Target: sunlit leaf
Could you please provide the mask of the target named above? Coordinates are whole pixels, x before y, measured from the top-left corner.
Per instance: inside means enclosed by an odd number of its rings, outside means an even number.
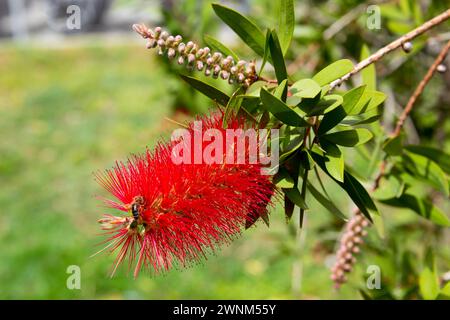
[[[403,163],[408,170],[414,174],[414,176],[421,179],[442,192],[448,197],[449,195],[449,187],[447,179],[445,174],[441,168],[433,161],[423,156],[412,153],[407,151],[403,156]]]
[[[310,79],[302,79],[298,81],[297,81],[290,87],[290,91],[293,95],[294,96],[302,98],[315,98],[317,95],[321,93],[321,87],[314,80]]]
[[[343,100],[342,105],[338,107],[326,114],[324,116],[320,124],[318,132],[320,136],[333,128],[338,124],[348,115],[357,104],[364,92],[366,87],[364,86],[360,86],[349,91],[343,96]]]
[[[376,65],[372,64],[365,68],[361,71],[362,83],[367,86],[367,89],[372,90],[376,90],[376,71],[375,66]],[[370,53],[369,49],[367,45],[363,45],[361,52],[360,59],[361,61],[369,57]]]
[[[344,169],[344,180],[345,181],[341,182],[333,178],[329,173],[326,168],[324,156],[319,153],[312,151],[311,155],[314,160],[322,170],[328,174],[341,188],[343,188],[363,214],[366,218],[372,221],[371,214],[379,214],[375,204],[368,193],[358,180],[355,178],[348,172]]]
[[[320,86],[323,86],[330,83],[335,80],[340,78],[351,71],[354,66],[350,60],[346,59],[342,59],[335,62],[329,65],[317,73],[313,78]]]
[[[372,197],[378,200],[386,200],[394,198],[401,196],[405,188],[404,182],[400,180],[400,178],[393,175],[389,175],[391,176],[384,177],[380,180],[379,184],[379,188],[372,193]]]
[[[236,11],[225,6],[216,3],[211,5],[212,6],[217,16],[224,22],[257,54],[262,57],[264,53],[265,38],[263,32],[251,21]]]
[[[347,113],[350,115],[355,115],[369,112],[381,105],[385,100],[386,96],[383,92],[366,89],[363,94],[363,95],[359,100],[356,106],[354,106],[350,112]]]
[[[291,41],[294,31],[295,24],[295,20],[294,1],[292,0],[279,0],[280,6],[278,18],[278,34],[281,47],[284,56],[285,55],[290,45]]]
[[[344,155],[336,144],[330,143],[326,142],[321,143],[321,147],[324,149],[325,153],[324,158],[325,156],[325,163],[328,173],[335,179],[343,183],[344,177]]]
[[[412,153],[424,156],[433,161],[437,163],[441,168],[444,171],[448,174],[450,174],[450,155],[442,150],[426,146],[416,145],[406,145],[405,149]]]
[[[266,89],[262,88],[260,93],[262,102],[266,109],[271,113],[278,119],[284,123],[292,126],[299,127],[304,127],[310,125],[294,111],[290,108],[283,102],[268,92]]]
[[[324,139],[335,144],[347,147],[351,147],[363,144],[372,139],[373,135],[369,130],[363,128],[354,129],[346,130],[341,131],[327,134],[320,136],[320,139]]]
[[[275,72],[278,83],[280,83],[287,78],[287,73],[285,64],[283,54],[278,37],[275,30],[272,30],[269,39],[269,46],[270,52],[272,59],[272,63],[275,69]],[[285,98],[286,92],[285,92],[282,99],[284,102]]]
[[[420,273],[419,280],[419,287],[421,294],[425,300],[435,300],[439,293],[439,281],[438,276],[437,276],[435,271],[427,267],[425,267],[423,271]]]
[[[402,208],[407,208],[413,211],[423,217],[439,225],[448,227],[450,225],[450,221],[446,214],[427,200],[418,198],[412,195],[408,194],[403,194],[401,197],[381,200],[382,203],[395,207]]]
[[[222,43],[213,37],[209,35],[204,35],[203,40],[204,38],[205,43],[214,50],[222,53],[227,56],[231,56],[236,62],[239,61],[239,58],[231,49],[227,47]]]
[[[280,188],[284,188],[286,189],[293,188],[295,183],[294,179],[290,176],[286,170],[280,170],[275,176],[273,181],[276,186]]]
[[[227,105],[230,98],[229,96],[218,89],[202,81],[192,77],[183,75],[180,75],[182,79],[192,86],[192,87],[205,95],[211,99],[224,106],[226,106]]]
[[[311,195],[325,208],[330,212],[335,215],[339,218],[345,220],[346,222],[347,218],[334,203],[334,202],[329,199],[329,198],[318,191],[312,184],[308,182],[307,187]]]

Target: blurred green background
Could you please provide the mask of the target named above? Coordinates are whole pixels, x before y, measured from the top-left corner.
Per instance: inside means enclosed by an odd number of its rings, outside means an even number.
[[[190,117],[184,113],[186,109],[196,112],[207,110],[211,105],[191,92],[176,76],[171,68],[158,57],[128,39],[106,44],[94,34],[89,41],[55,47],[16,45],[4,40],[0,48],[0,299],[305,299],[360,299],[358,289],[364,287],[367,266],[376,264],[382,267],[384,285],[397,292],[411,289],[417,281],[417,274],[422,267],[420,260],[425,253],[421,246],[435,246],[441,273],[450,270],[449,230],[442,230],[406,210],[401,211],[382,207],[382,214],[389,217],[386,222],[388,238],[381,241],[371,229],[368,239],[367,251],[361,256],[348,284],[336,292],[329,277],[329,266],[342,224],[311,199],[305,228],[300,234],[294,224],[286,225],[280,203],[273,209],[270,229],[259,222],[256,227],[244,232],[241,238],[209,257],[206,261],[185,270],[174,270],[165,275],[155,276],[144,273],[134,280],[124,266],[112,280],[108,273],[114,257],[106,255],[90,256],[99,249],[97,245],[102,239],[97,221],[107,210],[95,196],[107,194],[94,182],[92,173],[112,166],[115,160],[124,160],[131,153],[140,152],[168,135],[175,126],[164,117],[182,121]],[[323,47],[311,61],[317,66],[349,53],[348,39],[337,40],[335,48]],[[326,28],[326,21],[313,33],[304,22],[293,46],[304,53],[311,43],[321,43],[314,34]],[[69,265],[78,265],[81,269],[81,290],[69,290],[66,285]],[[435,133],[430,131],[438,120],[433,115],[429,120],[418,113],[419,132],[429,142]],[[339,206],[351,212],[350,202],[332,185],[327,185]],[[255,10],[258,22],[271,8],[271,1],[264,1]],[[338,1],[340,8],[335,14],[344,13],[355,4],[351,1]],[[397,285],[406,274],[411,274],[413,284],[407,288]],[[355,155],[354,165],[363,169],[367,162]],[[172,21],[162,13],[173,30],[184,24]],[[402,104],[410,90],[399,91],[398,99]],[[446,199],[437,200],[446,213],[450,207]],[[318,7],[326,14],[327,2],[323,1]],[[300,70],[301,74],[313,72],[308,65]],[[424,104],[425,109],[434,107],[436,100]],[[406,70],[417,62],[411,61],[404,64]],[[405,84],[391,76],[387,81]],[[436,82],[438,94],[443,85]],[[119,5],[128,5],[130,1],[120,1]],[[449,146],[445,138],[439,145]],[[400,72],[398,78],[406,76]]]

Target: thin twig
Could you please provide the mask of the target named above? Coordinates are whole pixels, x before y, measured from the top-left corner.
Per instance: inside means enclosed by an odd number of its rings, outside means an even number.
[[[408,42],[436,26],[449,19],[450,19],[450,8],[444,12],[430,20],[426,22],[417,28],[406,34],[382,48],[367,58],[358,63],[351,71],[342,77],[330,83],[330,88],[331,90],[335,88],[355,75],[368,66],[380,60],[387,54],[401,47],[404,43]]]
[[[427,72],[425,76],[419,84],[413,94],[410,98],[403,112],[399,118],[397,122],[396,127],[393,133],[394,138],[399,135],[405,121],[412,109],[414,105],[422,93],[428,83],[431,79],[437,68],[443,61],[448,53],[450,49],[450,39],[443,48],[434,62]]]

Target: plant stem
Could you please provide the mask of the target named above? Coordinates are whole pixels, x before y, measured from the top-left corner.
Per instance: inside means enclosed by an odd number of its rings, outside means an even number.
[[[426,86],[431,79],[437,68],[443,61],[447,55],[450,49],[450,41],[448,41],[446,45],[445,45],[432,65],[428,70],[425,76],[419,84],[413,94],[410,98],[403,112],[399,118],[397,122],[396,127],[393,133],[393,138],[399,135],[405,121],[412,109],[415,103],[418,99],[424,90]]]
[[[348,73],[342,77],[330,83],[330,90],[332,90],[341,84],[349,79],[354,75],[358,73],[365,68],[381,59],[387,54],[401,47],[404,43],[408,42],[436,26],[449,19],[450,19],[450,8],[439,15],[426,22],[417,28],[404,35],[386,46],[380,49],[376,52],[367,58],[361,61]]]

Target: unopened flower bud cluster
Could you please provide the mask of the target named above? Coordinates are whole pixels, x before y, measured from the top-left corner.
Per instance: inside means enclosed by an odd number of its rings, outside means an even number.
[[[346,282],[347,280],[346,274],[350,272],[356,262],[355,254],[360,253],[360,247],[363,242],[363,237],[367,236],[367,231],[365,229],[369,224],[368,220],[358,211],[347,224],[341,239],[339,248],[336,255],[336,261],[332,269],[331,279],[334,281],[337,288],[342,284]]]
[[[203,71],[206,76],[212,76],[214,79],[220,77],[231,84],[236,82],[248,86],[257,79],[255,63],[242,60],[237,62],[230,56],[224,56],[219,52],[211,52],[210,48],[206,47],[200,47],[195,43],[191,41],[184,43],[181,35],[171,36],[168,32],[163,31],[161,27],[157,27],[152,30],[141,24],[135,24],[132,28],[144,38],[148,39],[147,48],[157,48],[160,55],[166,55],[170,59],[176,59],[179,65],[186,65],[189,70],[195,69],[199,71]]]

